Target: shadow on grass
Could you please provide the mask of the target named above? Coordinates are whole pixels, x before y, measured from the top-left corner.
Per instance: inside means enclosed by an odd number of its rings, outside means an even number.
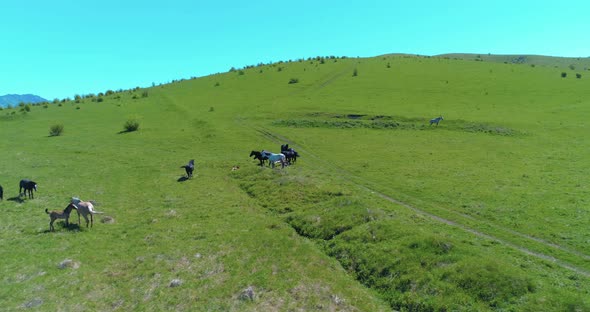
[[[116,133],[119,134],[123,134],[135,132],[138,130],[122,130]]]
[[[8,201],[13,201],[19,203],[23,203],[25,201],[22,197],[18,196],[14,196],[16,197],[7,198]]]
[[[179,178],[178,177],[177,182],[185,182],[185,181],[189,180],[189,178],[185,176],[183,176]]]
[[[80,227],[79,224],[73,223],[69,223],[67,227],[65,224],[65,222],[54,222],[54,225],[55,231],[50,231],[48,225],[48,229],[45,230],[41,233],[47,233],[58,232],[62,229],[64,229],[67,231],[80,231]]]

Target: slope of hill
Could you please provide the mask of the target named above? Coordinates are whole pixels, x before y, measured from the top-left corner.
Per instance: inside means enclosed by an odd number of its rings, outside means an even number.
[[[0,203],[0,255],[3,260],[0,296],[7,310],[35,307],[45,310],[187,310],[220,311],[301,310],[414,311],[589,310],[590,249],[585,232],[590,216],[586,207],[590,192],[589,142],[583,135],[590,109],[590,79],[561,76],[562,68],[398,55],[369,58],[319,58],[249,67],[225,73],[144,89],[131,90],[47,107],[32,107],[30,112],[10,109],[0,112],[0,178],[5,200]],[[75,215],[70,226],[56,225],[56,232],[48,232],[46,209],[63,209],[71,195],[97,202],[98,215],[92,228],[78,227]],[[302,154],[296,163],[283,169],[260,168],[249,156],[251,150],[277,150],[285,142]],[[33,179],[39,186],[34,199],[19,198],[16,186],[21,178]],[[182,167],[190,159],[195,159],[195,177],[186,180]],[[65,126],[62,136],[48,137],[48,129],[57,123]],[[124,122],[133,119],[140,123],[139,131],[123,132]],[[438,126],[428,124],[431,117],[445,116]]]
[[[8,94],[6,95],[0,96],[0,107],[6,107],[10,105],[14,106],[19,104],[22,103],[36,103],[47,102],[49,101],[39,96],[31,94],[25,94],[21,95],[15,94]]]

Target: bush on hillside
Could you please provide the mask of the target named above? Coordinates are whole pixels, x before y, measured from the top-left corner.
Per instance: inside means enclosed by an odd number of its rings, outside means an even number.
[[[124,126],[125,132],[130,132],[137,131],[139,128],[139,122],[135,119],[129,119],[125,122]]]
[[[567,73],[566,72],[562,72],[561,75],[562,78],[566,78],[567,77]]]
[[[288,83],[290,84],[294,84],[299,82],[298,78],[291,78]]]
[[[358,70],[355,68],[353,72],[353,75],[352,76],[354,77],[358,76]]]
[[[64,129],[64,128],[63,124],[56,124],[51,126],[50,125],[49,135],[52,136],[60,136],[62,133]]]
[[[577,73],[576,76],[576,78],[581,79],[582,75],[579,73]]]

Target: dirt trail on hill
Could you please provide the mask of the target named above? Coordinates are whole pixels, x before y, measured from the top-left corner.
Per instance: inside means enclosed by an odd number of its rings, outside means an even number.
[[[297,146],[298,152],[308,157],[314,158],[314,162],[320,162],[325,166],[353,179],[347,179],[358,187],[378,196],[388,201],[399,205],[420,214],[447,225],[459,228],[476,236],[491,240],[530,256],[549,261],[563,268],[567,269],[584,276],[590,279],[590,272],[584,268],[577,266],[544,253],[538,252],[490,234],[487,234],[469,226],[437,215],[416,207],[407,203],[375,190],[368,186],[357,181],[362,179],[347,171],[323,160],[309,151],[302,148],[295,142],[285,137],[262,128],[253,128],[261,135],[280,144],[288,143],[292,147]],[[509,229],[498,228],[497,224],[493,226],[503,231],[537,243],[541,245],[575,255],[585,260],[589,260],[590,256],[575,250],[565,247]]]

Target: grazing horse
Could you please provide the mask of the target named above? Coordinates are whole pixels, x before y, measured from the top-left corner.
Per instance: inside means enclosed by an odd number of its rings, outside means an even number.
[[[274,168],[275,164],[275,162],[281,162],[281,168],[285,168],[284,167],[286,163],[286,158],[284,154],[277,154],[269,152],[263,150],[261,153],[267,156],[269,161],[269,164],[272,164],[272,168]]]
[[[191,159],[188,164],[180,167],[181,168],[185,168],[186,174],[187,174],[187,178],[191,178],[193,174],[194,168],[194,159]]]
[[[267,156],[262,154],[260,151],[256,151],[252,150],[249,156],[250,157],[254,156],[254,159],[258,159],[260,162],[260,163],[261,168],[264,164],[265,160],[268,160],[268,158]]]
[[[29,198],[34,198],[33,191],[37,191],[37,186],[36,182],[30,180],[24,179],[20,181],[19,186],[19,197],[22,193],[23,188],[24,190],[25,197],[27,193],[28,190],[29,194]]]
[[[441,116],[440,116],[436,118],[431,119],[430,122],[430,127],[432,124],[436,124],[438,127],[439,122],[442,120],[443,120],[442,114]]]

